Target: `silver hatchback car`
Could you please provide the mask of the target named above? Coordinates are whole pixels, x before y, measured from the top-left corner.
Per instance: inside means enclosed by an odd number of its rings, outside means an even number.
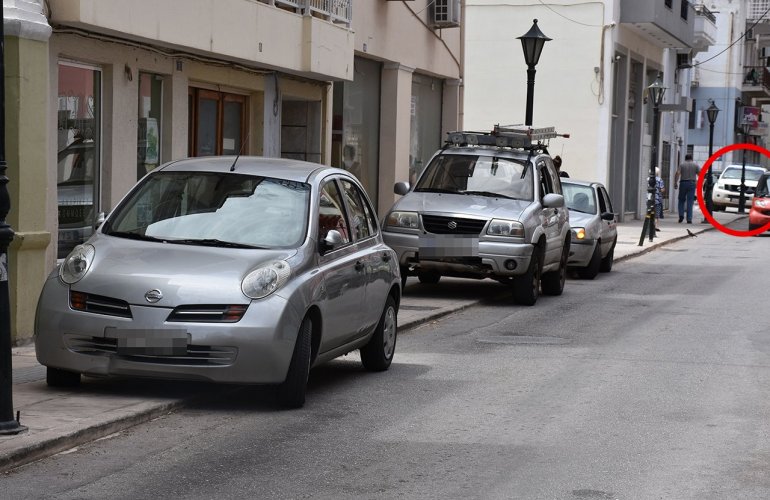
[[[395,203],[386,216],[383,226],[385,242],[397,251],[402,277],[415,274],[422,283],[438,283],[442,275],[477,279],[490,278],[512,286],[514,301],[530,306],[536,303],[540,290],[549,295],[561,295],[565,282],[570,241],[570,226],[558,174],[543,144],[534,139],[538,129],[496,128],[494,133],[462,132],[450,133],[447,145],[435,154],[414,186],[398,182],[393,190],[404,197]],[[557,134],[545,131],[541,136],[552,137]]]
[[[77,246],[45,282],[37,308],[35,342],[38,361],[47,367],[47,382],[52,386],[79,385],[82,374],[94,376],[118,375],[253,384],[279,384],[279,401],[287,407],[303,406],[310,367],[359,348],[365,369],[387,370],[394,356],[401,285],[396,254],[384,244],[375,213],[360,183],[345,171],[307,162],[249,157],[205,157],[170,162],[142,178],[85,244]]]
[[[614,256],[614,251],[617,241],[617,224],[610,198],[605,188],[601,183],[582,181],[571,179],[562,179],[562,186],[566,203],[570,213],[570,221],[572,233],[572,240],[568,263],[570,268],[576,271],[581,278],[588,279],[594,279],[600,271],[609,272],[612,268]]]

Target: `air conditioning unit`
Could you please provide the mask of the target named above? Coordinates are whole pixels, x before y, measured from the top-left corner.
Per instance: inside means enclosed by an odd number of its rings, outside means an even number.
[[[431,5],[430,12],[430,23],[433,28],[443,28],[460,27],[460,9],[461,4],[460,0],[435,0]]]

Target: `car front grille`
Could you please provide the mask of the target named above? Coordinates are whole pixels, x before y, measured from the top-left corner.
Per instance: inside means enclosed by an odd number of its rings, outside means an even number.
[[[486,224],[487,221],[482,219],[470,219],[422,214],[423,227],[427,232],[437,234],[453,234],[476,235],[480,234]]]
[[[231,365],[235,360],[237,353],[236,347],[219,347],[195,345],[188,345],[186,354],[181,356],[147,355],[117,355],[117,348],[118,340],[114,338],[93,337],[65,336],[67,346],[70,351],[78,354],[104,356],[112,356],[131,361],[145,363],[196,366],[224,366]]]
[[[70,306],[75,310],[93,313],[127,318],[131,318],[132,316],[129,304],[125,301],[113,298],[70,290]]]
[[[248,308],[248,305],[191,305],[189,306],[180,306],[174,309],[166,320],[170,322],[198,322],[221,323],[234,323],[239,321]]]

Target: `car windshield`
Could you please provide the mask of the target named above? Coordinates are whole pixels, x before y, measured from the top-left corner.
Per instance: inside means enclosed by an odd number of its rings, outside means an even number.
[[[415,192],[437,192],[509,198],[533,201],[534,185],[532,168],[525,168],[525,162],[495,156],[461,155],[448,154],[436,156],[428,166],[415,187]]]
[[[272,178],[232,173],[157,172],[144,179],[121,204],[105,224],[103,233],[126,238],[205,245],[271,248],[297,247],[305,239],[308,216],[310,188],[308,184]]]
[[[597,210],[596,208],[595,193],[593,187],[562,182],[562,188],[567,208],[571,210],[584,213],[595,214]]]
[[[729,167],[722,173],[722,179],[741,179],[741,174],[742,168],[738,167]],[[761,177],[764,172],[763,170],[755,169],[750,169],[746,168],[745,171],[745,179],[751,181],[757,181]]]
[[[759,180],[756,190],[756,196],[767,197],[770,193],[770,176],[766,175]]]

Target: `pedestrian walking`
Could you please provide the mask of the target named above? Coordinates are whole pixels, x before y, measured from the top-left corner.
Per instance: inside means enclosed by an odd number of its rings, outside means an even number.
[[[655,171],[656,176],[655,179],[655,203],[656,217],[660,219],[664,218],[663,211],[663,197],[665,193],[665,186],[663,180],[660,176],[660,168],[656,166]]]
[[[699,165],[693,161],[692,154],[686,154],[684,162],[680,163],[675,173],[674,188],[679,188],[678,201],[678,222],[680,223],[684,220],[685,216],[688,224],[692,223],[693,206],[695,197],[695,192],[696,180],[700,170]]]

